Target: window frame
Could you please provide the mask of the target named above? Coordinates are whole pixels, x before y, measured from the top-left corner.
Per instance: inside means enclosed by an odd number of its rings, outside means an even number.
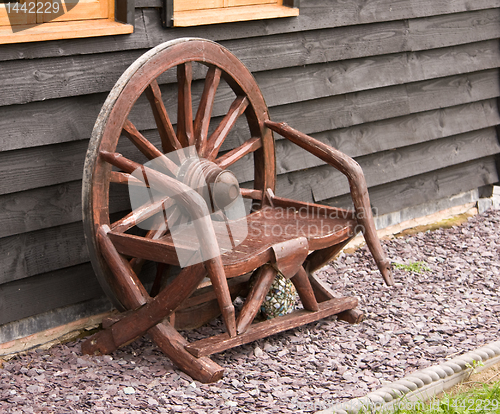
[[[6,10],[0,10],[0,45],[51,40],[81,38],[133,33],[135,16],[135,0],[89,0],[88,3],[80,2],[66,13],[46,22],[42,21],[47,16],[41,13],[29,15],[25,12],[25,18],[19,17],[18,22],[13,24],[7,12],[7,7],[2,3],[0,7]],[[19,4],[28,4],[32,2],[39,3],[57,2],[62,6],[64,2],[64,10],[68,10],[65,0],[21,0]]]
[[[227,9],[232,8],[234,10],[239,7],[247,9],[249,13],[242,13],[238,16],[234,15],[227,19],[218,18],[211,20],[197,21],[196,17],[192,19],[183,19],[181,24],[176,18],[176,13],[180,13],[174,10],[174,0],[162,0],[163,4],[162,13],[162,23],[164,27],[189,27],[201,25],[225,23],[231,22],[257,20],[284,17],[294,17],[299,15],[299,0],[279,0],[278,2],[264,1],[257,1],[257,3],[282,3],[273,6],[271,10],[267,13],[259,13],[266,10],[271,5],[261,4],[251,4],[256,2],[251,0],[247,2],[241,0],[237,0],[238,5],[216,8],[211,8],[208,10],[223,12]],[[190,13],[195,16],[198,11],[193,9],[180,12],[184,15]],[[241,3],[247,3],[250,5],[244,5]]]

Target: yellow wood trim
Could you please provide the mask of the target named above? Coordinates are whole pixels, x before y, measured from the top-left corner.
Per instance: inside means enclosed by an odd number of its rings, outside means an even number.
[[[26,9],[8,13],[8,5],[0,2],[0,26],[23,25],[56,21],[84,20],[108,18],[114,18],[114,1],[110,0],[85,0],[60,2],[56,0],[21,0],[18,7],[26,7]],[[14,4],[14,0],[11,0],[10,7]],[[72,3],[77,3],[72,7],[68,7]]]
[[[109,0],[106,5],[108,9],[108,19],[113,20],[115,19],[115,1],[113,1]]]
[[[299,9],[273,4],[265,4],[259,5],[200,10],[188,11],[174,12],[173,17],[173,23],[174,27],[182,27],[222,23],[242,21],[299,16]]]
[[[240,6],[244,6],[262,4],[273,4],[282,5],[282,1],[278,0],[226,0],[228,8],[229,7]]]
[[[113,8],[114,10],[115,2],[114,0],[100,0],[100,15],[109,19],[114,19],[114,12],[111,16],[109,13],[110,10],[109,3],[111,3],[113,4]]]
[[[28,13],[27,16],[26,23],[24,24],[35,24],[36,22],[37,17],[36,13]],[[28,8],[26,9],[31,11],[34,3],[36,4],[36,0],[23,0],[22,2],[27,4],[29,7],[29,9]]]
[[[10,13],[8,13],[9,8],[13,7],[15,3],[14,1],[11,1],[9,5],[5,3],[0,3],[0,26],[20,25],[32,23],[35,23],[36,19],[36,13],[26,13],[18,8],[30,2],[26,0],[22,0],[17,7],[19,12],[14,12],[13,9],[10,9]],[[32,0],[33,4],[36,0]],[[33,8],[36,10],[36,7]],[[28,7],[28,5],[25,6]]]
[[[174,0],[174,12],[181,11],[210,9],[219,8],[241,6],[245,6],[263,4],[273,4],[282,5],[282,0]]]
[[[67,1],[64,8],[65,9],[64,13],[50,13],[51,8],[43,8],[43,22],[49,22],[86,20],[108,18],[108,0],[80,0],[74,7],[68,8],[69,3]],[[50,2],[39,0],[43,3],[52,4],[52,0]],[[45,13],[46,9],[50,12]],[[58,17],[54,17],[58,14]]]
[[[15,34],[11,27],[0,27],[0,44],[42,41],[51,40],[93,37],[133,33],[133,26],[128,24],[119,23],[109,19],[100,19],[96,20],[89,20],[65,22],[53,22],[35,25],[17,26]]]
[[[60,326],[46,330],[21,338],[0,344],[0,358],[8,359],[13,356],[19,353],[25,352],[36,347],[42,346],[45,350],[51,345],[59,344],[67,340],[74,340],[83,333],[82,330],[89,331],[89,328],[96,328],[102,321],[105,318],[116,314],[116,311],[111,311],[88,317]]]
[[[37,0],[36,3],[37,10],[36,17],[36,23],[40,24],[44,22],[43,3],[43,1],[39,0]],[[38,10],[40,7],[40,2],[42,11],[39,13],[38,14]],[[60,7],[64,7],[63,6],[61,1]],[[31,23],[33,23],[32,21]]]
[[[178,11],[196,10],[205,9],[219,8],[224,7],[225,0],[188,0],[190,1],[184,0],[174,0],[174,13]]]

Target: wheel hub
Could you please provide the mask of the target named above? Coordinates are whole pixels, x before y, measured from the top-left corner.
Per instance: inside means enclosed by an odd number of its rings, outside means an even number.
[[[238,180],[231,171],[222,169],[213,162],[195,157],[191,157],[182,163],[176,178],[196,191],[203,196],[208,206],[212,207],[213,211],[223,210],[234,202],[240,195],[240,190]]]

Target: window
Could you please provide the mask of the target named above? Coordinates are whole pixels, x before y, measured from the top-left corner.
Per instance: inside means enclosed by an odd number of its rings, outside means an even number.
[[[167,26],[181,27],[220,23],[250,20],[265,19],[283,17],[290,17],[299,15],[299,10],[297,6],[298,1],[288,0],[166,0],[166,15],[164,18]]]
[[[0,44],[74,38],[133,33],[133,25],[115,21],[115,0],[18,0],[0,0]]]

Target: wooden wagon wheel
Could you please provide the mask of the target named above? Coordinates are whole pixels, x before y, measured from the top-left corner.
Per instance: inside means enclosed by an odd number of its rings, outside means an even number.
[[[111,219],[113,194],[112,188],[114,183],[127,184],[129,176],[125,173],[112,170],[111,160],[102,156],[106,153],[115,153],[121,141],[134,143],[134,149],[143,159],[140,164],[170,152],[195,145],[199,157],[212,161],[222,169],[226,169],[249,153],[254,153],[254,191],[247,190],[244,195],[262,198],[261,194],[266,188],[275,189],[275,164],[274,143],[271,131],[263,126],[268,116],[267,107],[253,76],[238,59],[224,48],[211,41],[193,38],[176,40],[158,46],[142,56],[122,75],[108,97],[100,113],[91,138],[85,164],[83,183],[83,218],[86,238],[92,263],[100,283],[117,308],[123,310],[130,307],[101,253],[98,241],[98,229],[105,224],[112,229],[122,222]],[[142,94],[146,97],[155,120],[161,144],[156,146],[142,135],[131,121],[129,115]],[[170,74],[169,69],[173,69],[178,84],[177,99],[177,133],[172,124],[172,119],[165,108],[157,78]],[[235,96],[227,112],[214,130],[209,132],[210,123],[216,90],[223,79]],[[244,113],[248,127],[248,139],[232,150],[220,156],[219,151],[239,118]],[[198,65],[206,67],[204,85],[197,111],[193,113],[192,92],[193,70],[200,72]],[[158,232],[150,231],[143,237],[158,238]]]

